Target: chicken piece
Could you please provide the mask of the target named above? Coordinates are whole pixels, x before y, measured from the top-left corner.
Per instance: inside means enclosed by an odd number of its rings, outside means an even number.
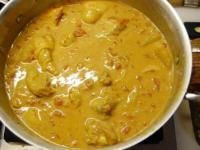
[[[110,124],[93,118],[90,118],[86,120],[85,125],[87,134],[86,135],[86,140],[87,144],[97,146],[103,146],[115,144],[118,142],[118,139],[116,134],[113,128]]]
[[[88,23],[89,24],[94,24],[95,23],[101,18],[102,14],[101,12],[95,9],[91,8],[85,8],[85,10],[83,12],[82,18],[84,22]]]
[[[39,62],[39,63],[44,71],[49,71],[51,73],[55,75],[59,74],[58,73],[56,69],[54,63],[53,65],[52,55],[52,51],[53,51],[55,46],[55,42],[52,36],[51,35],[47,35],[45,36],[36,38],[35,42],[35,46],[36,48],[35,53]]]
[[[30,68],[29,68],[27,73],[26,82],[28,89],[35,95],[39,97],[47,97],[52,95],[52,93],[53,95],[55,91],[52,87],[51,84],[50,75],[47,73],[43,73],[39,72],[36,68],[32,67]]]
[[[39,63],[44,71],[46,71],[46,70],[55,75],[59,74],[58,73],[52,61],[51,52],[50,53],[49,49],[41,49],[38,55],[38,59]]]
[[[111,99],[107,98],[105,98],[99,97],[101,98],[97,98],[91,101],[90,104],[91,108],[97,112],[100,113],[108,115],[110,115],[112,111],[115,107],[116,103],[114,103]]]

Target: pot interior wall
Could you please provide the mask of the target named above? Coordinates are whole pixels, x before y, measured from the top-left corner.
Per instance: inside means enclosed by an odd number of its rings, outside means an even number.
[[[17,122],[17,120],[14,114],[10,108],[8,98],[5,91],[4,80],[4,70],[6,59],[7,54],[9,49],[13,42],[16,37],[23,28],[31,19],[42,11],[50,5],[60,0],[16,0],[9,3],[11,4],[3,10],[0,15],[0,58],[0,99],[1,103],[0,108],[0,112],[2,119],[6,121],[7,125],[25,138],[30,140],[35,143],[48,147],[52,149],[51,145],[43,140],[39,139],[36,135],[30,133],[24,126]],[[185,65],[186,60],[185,57],[185,52],[181,51],[186,48],[181,44],[182,39],[180,31],[177,27],[177,24],[174,23],[174,17],[168,11],[165,7],[161,5],[160,0],[151,0],[151,2],[148,0],[122,0],[127,3],[138,9],[147,15],[158,27],[164,34],[168,41],[173,53],[174,61],[179,62],[175,66],[175,82],[174,88],[174,92],[172,97],[172,101],[169,107],[174,104],[179,96],[179,92],[176,91],[181,91],[182,85],[183,84],[185,75],[184,72],[186,70]],[[171,109],[167,109],[166,112],[170,110]]]
[[[48,148],[48,149],[52,149],[51,145],[47,142],[46,141],[41,139],[35,134],[34,134],[20,123],[11,109],[9,103],[8,97],[6,93],[5,85],[4,80],[4,70],[8,52],[14,41],[17,36],[30,20],[31,20],[45,9],[52,4],[56,2],[56,0],[44,0],[40,1],[34,0],[16,0],[11,2],[1,10],[0,17],[0,50],[0,103],[1,101],[0,110],[1,118],[7,125],[13,131],[25,140],[28,139],[39,145],[42,145]]]

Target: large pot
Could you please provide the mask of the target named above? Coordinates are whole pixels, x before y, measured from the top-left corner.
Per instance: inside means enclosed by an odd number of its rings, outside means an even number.
[[[175,11],[169,3],[165,0],[123,0],[144,13],[151,19],[164,34],[171,48],[174,59],[178,62],[175,66],[175,81],[174,88],[170,103],[165,110],[160,118],[155,121],[150,127],[136,137],[122,143],[112,146],[104,148],[107,149],[112,149],[114,150],[127,148],[137,144],[145,139],[151,135],[164,125],[170,118],[175,112],[178,107],[182,101],[187,90],[190,81],[190,77],[192,69],[192,55],[190,42],[187,34],[183,24]],[[10,0],[0,13],[0,118],[3,123],[13,132],[22,139],[27,142],[33,145],[49,149],[64,149],[60,147],[53,144],[49,143],[38,136],[22,125],[18,120],[10,107],[8,97],[6,93],[4,82],[4,71],[5,63],[9,49],[13,42],[16,37],[23,28],[33,17],[37,15],[46,8],[53,3],[60,1],[61,0]],[[5,1],[7,0],[0,0]]]

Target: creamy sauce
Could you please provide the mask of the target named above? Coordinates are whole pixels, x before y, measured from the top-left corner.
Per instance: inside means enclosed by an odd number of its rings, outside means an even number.
[[[5,75],[8,94],[10,98],[10,104],[19,119],[29,128],[40,136],[51,142],[68,147],[87,149],[93,149],[97,147],[112,145],[129,139],[135,136],[151,125],[159,116],[167,106],[172,91],[173,79],[173,62],[171,53],[167,42],[162,34],[154,24],[143,14],[137,10],[127,5],[117,1],[113,2],[109,1],[86,1],[68,4],[67,3],[50,8],[44,12],[27,25],[17,38],[12,47],[9,54]]]

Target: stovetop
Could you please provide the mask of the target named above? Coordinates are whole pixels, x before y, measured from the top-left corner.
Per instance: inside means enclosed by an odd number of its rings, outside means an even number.
[[[157,132],[149,138],[143,142],[135,146],[128,149],[126,150],[178,150],[177,148],[177,144],[179,145],[180,143],[179,139],[176,136],[177,132],[175,132],[174,121],[174,120],[172,117],[163,127]],[[28,145],[27,143],[20,139],[11,132],[6,128],[6,130],[4,127],[0,121],[0,136],[4,137],[4,140],[9,143],[18,143],[24,145]],[[177,120],[179,120],[179,116],[177,115],[175,116],[176,120],[176,128],[178,127],[179,129],[180,125],[179,123],[177,126]],[[197,150],[200,149],[200,147],[196,146],[197,147],[193,150]],[[0,144],[0,150],[8,150],[6,149],[2,149]],[[178,144],[176,141],[176,137],[178,141]],[[0,7],[1,9],[1,5],[0,3]],[[32,149],[35,150],[35,148]],[[179,149],[182,150],[182,149],[183,148]],[[193,10],[188,10],[191,11]],[[21,149],[16,149],[19,150]],[[188,150],[190,149],[185,149]],[[180,11],[179,9],[178,11]],[[4,132],[4,128],[5,130]],[[185,15],[184,16],[185,18]],[[1,134],[2,132],[2,135]]]

